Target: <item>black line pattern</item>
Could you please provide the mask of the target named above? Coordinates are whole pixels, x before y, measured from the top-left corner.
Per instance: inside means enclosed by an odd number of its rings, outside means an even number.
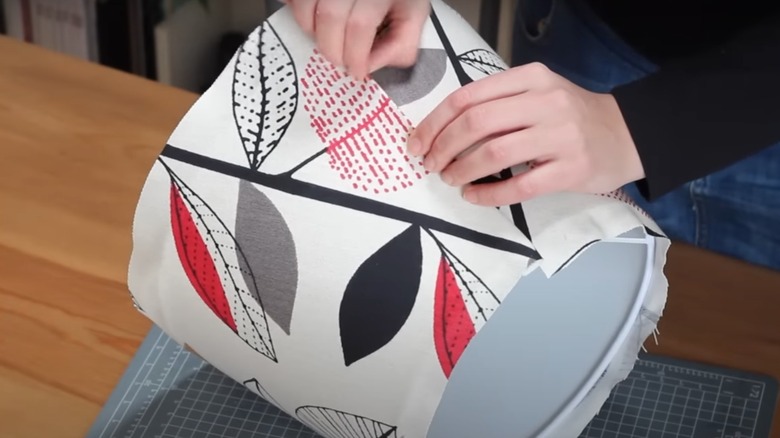
[[[299,420],[327,438],[397,438],[397,427],[393,426],[365,417],[329,408],[314,406],[302,406],[296,409],[295,413]]]
[[[283,411],[283,408],[270,394],[260,383],[257,378],[252,378],[244,381],[243,383],[249,390],[254,392],[259,395],[259,396],[279,409]]]
[[[434,27],[453,68],[462,87],[463,86],[472,82],[472,78],[467,74],[463,68],[449,39],[444,31],[442,26],[434,9],[432,7],[430,15],[431,20]]]
[[[474,81],[475,79],[465,72],[463,65],[471,66],[488,75],[505,70],[504,63],[498,55],[484,49],[476,49],[457,55],[433,8],[430,15],[433,24],[452,66],[462,87]],[[529,229],[522,206],[518,203],[509,206],[514,224],[529,240],[533,241]],[[501,171],[499,176],[488,176],[473,183],[485,184],[510,179],[513,175],[511,169],[507,168]]]
[[[243,179],[263,186],[290,194],[355,210],[421,226],[421,227],[447,234],[491,248],[517,254],[534,259],[541,258],[536,250],[521,243],[488,234],[452,223],[445,220],[372,199],[353,195],[336,190],[287,177],[286,175],[273,175],[259,172],[237,165],[205,156],[167,144],[160,155],[204,169],[239,179]]]
[[[592,240],[585,244],[572,255],[555,271],[553,275],[554,275],[566,268],[577,256],[583,252],[589,247],[598,242],[598,240]]]

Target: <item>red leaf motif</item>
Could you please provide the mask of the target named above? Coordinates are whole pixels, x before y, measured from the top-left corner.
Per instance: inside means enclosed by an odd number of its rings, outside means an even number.
[[[469,342],[476,335],[476,329],[462,296],[461,290],[455,275],[446,256],[442,255],[439,266],[436,286],[434,308],[434,341],[439,361],[445,376],[449,377],[453,369]]]
[[[171,207],[171,221],[176,248],[179,258],[189,280],[201,298],[216,315],[235,332],[237,328],[217,270],[208,248],[195,223],[176,185],[172,183],[170,189]]]
[[[301,82],[304,101],[304,110],[309,113],[312,127],[326,146],[330,167],[340,174],[341,179],[351,183],[352,188],[376,194],[392,192],[407,188],[427,174],[420,159],[414,159],[406,153],[406,142],[412,127],[411,122],[402,114],[376,81],[356,81],[327,61],[316,50],[306,65]]]
[[[161,161],[171,179],[170,204],[172,232],[180,262],[192,285],[206,306],[240,338],[252,348],[272,361],[277,362],[267,316],[260,297],[256,293],[256,279],[241,249],[230,230],[211,206],[185,183],[166,165]]]

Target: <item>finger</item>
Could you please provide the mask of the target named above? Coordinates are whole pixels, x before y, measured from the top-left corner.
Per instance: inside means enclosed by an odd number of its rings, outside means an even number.
[[[389,9],[389,0],[357,0],[350,13],[346,28],[343,53],[344,53],[344,62],[350,74],[356,78],[361,79],[365,78],[369,72],[369,58],[379,27],[382,23]]]
[[[293,15],[298,24],[304,32],[310,35],[314,35],[314,18],[317,0],[287,0],[289,5],[292,9]]]
[[[540,64],[529,64],[500,72],[470,83],[456,90],[446,98],[420,122],[408,142],[408,150],[410,154],[418,156],[426,155],[429,151],[433,142],[447,125],[468,109],[485,102],[500,99],[519,94],[532,90],[541,90],[547,88],[554,79],[552,75],[547,68]]]
[[[416,62],[423,28],[430,12],[430,1],[413,0],[406,2],[396,2],[394,7],[389,13],[390,20],[383,34],[377,41],[372,51],[368,68],[373,72],[381,68],[389,66],[404,68],[412,66]]]
[[[498,173],[502,170],[523,163],[536,160],[543,160],[553,153],[553,146],[542,130],[535,128],[529,128],[495,137],[476,147],[469,153],[452,162],[447,168],[442,171],[441,177],[444,182],[452,186],[461,186],[491,175]]]
[[[494,207],[524,202],[530,199],[547,194],[567,190],[570,186],[569,182],[571,173],[567,171],[565,166],[561,165],[559,161],[553,160],[503,181],[492,183],[470,185],[464,189],[463,196],[467,201],[477,205],[490,206]]]
[[[538,93],[525,93],[486,102],[471,107],[463,112],[442,129],[441,133],[433,141],[425,158],[424,163],[427,170],[431,172],[439,172],[448,166],[460,153],[490,137],[495,137],[507,133],[530,127],[540,122],[545,114],[544,107],[539,104],[541,99]]]
[[[355,1],[353,0],[322,0],[317,3],[315,14],[315,35],[318,47],[326,59],[337,66],[343,66],[343,50],[344,46],[345,30],[349,14]]]

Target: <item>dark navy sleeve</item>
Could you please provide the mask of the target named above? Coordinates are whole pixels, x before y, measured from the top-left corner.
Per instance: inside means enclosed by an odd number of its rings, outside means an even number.
[[[688,182],[719,170],[780,141],[780,15],[776,14],[734,37],[729,41],[703,53],[664,64],[657,72],[635,82],[617,87],[612,93],[618,103],[636,146],[645,171],[645,178],[637,182],[639,190],[648,200],[653,200]]]

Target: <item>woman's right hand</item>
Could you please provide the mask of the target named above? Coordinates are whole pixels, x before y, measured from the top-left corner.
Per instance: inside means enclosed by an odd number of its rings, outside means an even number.
[[[291,8],[297,22],[302,29],[313,37],[319,50],[327,60],[338,66],[346,68],[347,72],[355,78],[362,79],[371,73],[386,66],[401,67],[409,67],[415,63],[418,51],[422,30],[430,11],[430,0],[285,0]]]

